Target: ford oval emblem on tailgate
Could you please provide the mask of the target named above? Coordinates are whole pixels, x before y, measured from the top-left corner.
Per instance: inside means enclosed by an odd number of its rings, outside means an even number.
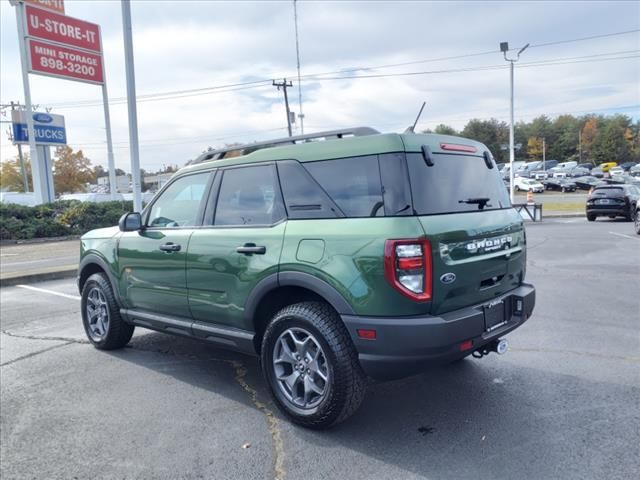
[[[445,284],[450,284],[454,282],[455,282],[456,278],[457,278],[455,274],[450,272],[444,274],[440,277],[440,281]]]

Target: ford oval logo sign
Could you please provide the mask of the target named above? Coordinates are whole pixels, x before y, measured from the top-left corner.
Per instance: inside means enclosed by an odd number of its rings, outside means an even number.
[[[457,278],[455,274],[450,272],[444,274],[440,277],[440,281],[445,284],[450,284],[454,282],[455,282],[456,278]]]
[[[42,123],[50,123],[54,120],[52,116],[45,113],[37,113],[33,115],[33,119],[37,122]]]

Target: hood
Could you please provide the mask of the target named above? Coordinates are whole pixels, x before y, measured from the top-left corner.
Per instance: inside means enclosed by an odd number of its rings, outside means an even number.
[[[107,239],[112,237],[119,233],[120,231],[118,226],[112,226],[114,227],[109,227],[97,229],[92,230],[84,234],[81,238],[82,240],[91,239]]]

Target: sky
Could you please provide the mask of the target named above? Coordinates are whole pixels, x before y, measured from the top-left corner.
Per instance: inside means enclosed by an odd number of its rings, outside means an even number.
[[[413,122],[423,100],[428,103],[416,130],[432,128],[443,122],[460,130],[470,118],[509,120],[509,71],[498,44],[507,40],[515,55],[520,47],[530,44],[515,67],[515,119],[527,121],[541,114],[623,113],[640,120],[640,2],[624,1],[453,2],[403,1],[297,1],[302,83],[297,82],[293,1],[131,1],[141,167],[150,172],[172,164],[181,166],[207,148],[287,136],[283,93],[270,84],[285,77],[294,84],[288,91],[292,111],[299,113],[298,90],[301,86],[306,133],[353,126],[371,126],[383,132],[401,132]],[[99,86],[31,74],[30,81],[33,103],[65,116],[69,146],[83,151],[95,164],[108,164],[101,90]],[[116,166],[130,172],[130,165],[124,48],[120,0],[65,0],[66,14],[101,25]],[[0,0],[0,103],[24,102],[15,11],[7,0]],[[2,122],[0,132],[0,160],[5,161],[18,155],[7,134],[8,124]]]

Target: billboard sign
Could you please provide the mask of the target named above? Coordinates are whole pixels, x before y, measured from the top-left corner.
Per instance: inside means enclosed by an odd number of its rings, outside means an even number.
[[[61,14],[65,14],[64,5],[64,0],[24,0],[25,4],[28,4],[53,11]]]
[[[38,8],[26,4],[25,9],[26,32],[27,36],[100,53],[101,49],[100,29],[99,25]]]
[[[42,112],[33,112],[32,116],[34,124],[36,145],[64,145],[67,143],[64,116]],[[27,112],[20,110],[12,110],[12,124],[13,140],[14,144],[28,144]]]
[[[32,39],[27,39],[27,49],[29,64],[29,72],[39,74],[61,78],[97,84],[104,84],[102,59],[100,55],[73,48],[65,47]]]

